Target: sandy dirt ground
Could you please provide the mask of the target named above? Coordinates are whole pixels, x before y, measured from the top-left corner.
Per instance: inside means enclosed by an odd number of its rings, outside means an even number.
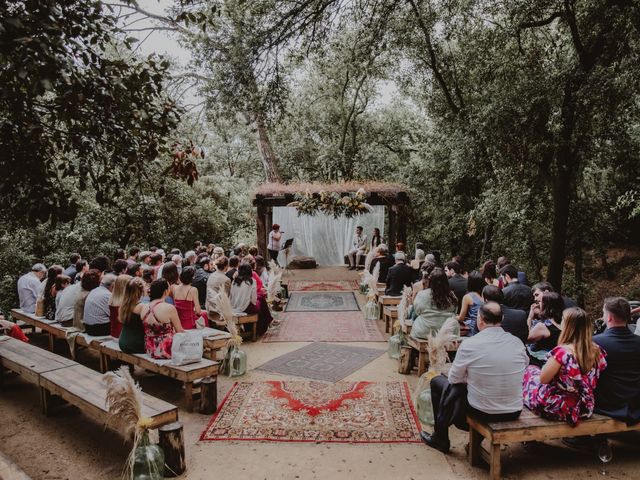
[[[250,479],[429,479],[487,479],[487,470],[469,467],[464,451],[468,435],[451,427],[452,453],[446,456],[421,444],[358,445],[251,442],[199,442],[199,437],[211,417],[197,413],[189,414],[181,408],[179,414],[184,429],[188,470],[179,478],[194,480],[222,478]],[[119,478],[128,450],[120,435],[105,428],[73,407],[63,406],[50,417],[41,415],[37,388],[8,373],[0,392],[0,449],[34,479],[77,479],[98,480]],[[570,449],[555,441],[530,445],[510,445],[503,452],[503,478],[530,480],[603,478],[601,464],[595,455]],[[606,477],[616,479],[640,479],[640,460],[638,454],[639,434],[628,434],[614,443],[614,459],[606,468]],[[283,376],[254,370],[256,366],[308,343],[248,343],[242,345],[248,356],[248,372],[241,380],[246,381],[288,378]],[[412,392],[417,382],[417,374],[406,376],[397,373],[397,362],[383,355],[350,376],[345,380],[370,381],[404,380],[408,382]],[[141,376],[139,380],[145,392],[179,405],[181,398],[180,385],[168,379],[154,376]],[[323,268],[312,271],[294,271],[286,279],[307,280],[339,280],[356,278],[356,274],[341,268]],[[218,398],[220,403],[233,384],[233,380],[220,375],[218,383]],[[92,352],[82,351],[79,358],[80,362],[97,369],[99,360]],[[386,349],[386,342],[352,344],[375,348]],[[68,355],[67,345],[61,341],[55,346],[58,353]],[[46,344],[44,336],[35,335],[31,341],[44,348]]]

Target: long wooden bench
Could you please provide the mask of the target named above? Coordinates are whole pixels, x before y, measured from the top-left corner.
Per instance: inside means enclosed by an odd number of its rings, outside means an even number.
[[[385,333],[393,332],[393,325],[394,321],[398,318],[398,306],[385,306],[383,309],[383,318],[385,322]]]
[[[110,359],[115,359],[128,364],[137,366],[151,372],[183,382],[185,391],[184,395],[185,399],[185,406],[188,411],[193,411],[193,396],[198,393],[194,387],[194,382],[210,377],[212,378],[215,385],[219,369],[220,362],[203,358],[200,362],[178,366],[172,364],[170,360],[164,360],[154,359],[146,354],[131,354],[122,352],[117,341],[113,340],[100,344],[99,349],[101,357],[101,365],[108,367]],[[215,395],[216,389],[214,385],[210,392]],[[210,402],[214,404],[217,402]]]
[[[109,416],[106,406],[106,385],[101,374],[74,361],[21,341],[8,337],[0,337],[0,371],[6,369],[16,373],[29,382],[39,387],[43,413],[50,414],[51,410],[50,395],[56,395],[80,409],[101,423],[106,424]],[[143,415],[152,419],[151,429],[178,421],[178,407],[143,393]]]
[[[249,337],[253,342],[257,341],[257,330],[258,314],[235,313],[233,319],[237,325],[242,325],[243,330],[247,325],[250,330],[242,331],[239,334],[244,338]],[[221,318],[219,314],[211,313],[209,315],[209,320],[214,324],[221,327],[225,325],[225,322]]]
[[[486,461],[490,469],[490,480],[497,480],[501,479],[501,445],[512,443],[530,441],[542,441],[562,438],[616,433],[634,430],[640,430],[640,424],[629,427],[623,422],[605,416],[594,414],[590,419],[584,420],[574,427],[562,422],[554,421],[541,418],[525,408],[517,421],[486,423],[471,417],[466,418],[469,425],[469,461],[473,467],[481,465],[481,459]],[[488,450],[481,445],[483,439],[487,439],[489,446]]]
[[[11,313],[14,319],[20,320],[26,324],[39,329],[48,335],[48,347],[50,351],[54,351],[54,342],[56,338],[61,339],[66,339],[70,332],[75,331],[70,327],[64,327],[60,324],[54,321],[48,320],[44,317],[39,317],[34,314],[29,314],[19,309],[12,309]],[[74,341],[77,346],[94,348],[96,351],[99,344],[107,340],[111,340],[114,338],[109,336],[101,337],[92,337],[86,334],[82,333],[75,337]]]
[[[380,311],[380,316],[378,317],[382,320],[383,316],[384,306],[398,306],[403,296],[378,295],[378,299]]]

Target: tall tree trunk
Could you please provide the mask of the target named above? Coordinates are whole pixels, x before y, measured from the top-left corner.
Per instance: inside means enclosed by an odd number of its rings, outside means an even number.
[[[576,301],[580,307],[584,307],[584,300],[583,277],[583,246],[582,241],[578,239],[575,246],[575,253],[574,257],[575,261],[575,282],[577,286],[578,290]]]
[[[256,134],[257,145],[261,158],[267,182],[279,183],[283,181],[279,171],[275,154],[268,134],[265,117],[260,100],[258,88],[254,74],[249,65],[245,77],[246,87],[250,96],[250,111],[244,115],[252,126]]]

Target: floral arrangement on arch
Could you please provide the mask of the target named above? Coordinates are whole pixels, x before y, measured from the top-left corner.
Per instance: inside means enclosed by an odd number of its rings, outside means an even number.
[[[367,192],[361,187],[356,193],[340,194],[332,192],[321,191],[317,193],[311,193],[308,189],[303,193],[298,193],[294,194],[294,202],[289,203],[288,206],[297,208],[298,216],[305,215],[314,216],[316,213],[321,212],[336,218],[343,216],[349,218],[371,212],[371,206],[366,202]]]

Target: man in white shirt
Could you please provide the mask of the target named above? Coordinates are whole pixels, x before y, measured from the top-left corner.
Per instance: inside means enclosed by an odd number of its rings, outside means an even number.
[[[453,424],[462,429],[468,429],[466,422],[467,414],[489,422],[516,420],[520,415],[523,405],[522,383],[524,371],[529,362],[525,347],[521,341],[501,328],[502,313],[500,305],[494,302],[487,302],[479,309],[477,326],[480,333],[463,341],[459,348],[447,378],[440,376],[434,377],[430,384],[435,423],[433,434],[422,432],[421,437],[426,444],[445,453],[449,451],[450,444],[448,433],[449,426]]]
[[[226,256],[223,256],[215,260],[215,271],[209,275],[206,287],[206,309],[211,318],[216,318],[217,311],[216,306],[214,301],[219,292],[223,289],[225,290],[227,294],[230,294],[231,284],[231,280],[225,274],[228,264],[228,260]]]
[[[26,313],[34,314],[35,312],[37,299],[41,294],[43,287],[42,281],[47,273],[47,268],[42,263],[33,264],[31,271],[18,279],[17,286],[20,309]]]
[[[81,282],[77,281],[60,292],[57,296],[59,300],[56,307],[55,320],[65,326],[70,326],[73,320],[75,301],[81,289]]]
[[[356,269],[360,262],[361,257],[365,255],[366,250],[367,246],[367,236],[363,232],[363,227],[357,226],[355,234],[353,238],[351,248],[347,254],[350,266],[349,267],[350,270]]]

